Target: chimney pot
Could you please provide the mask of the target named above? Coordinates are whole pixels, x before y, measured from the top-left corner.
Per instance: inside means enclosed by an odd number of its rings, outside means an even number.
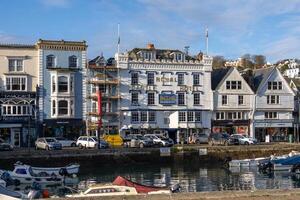
[[[147,48],[150,49],[155,49],[154,44],[150,43],[148,45],[147,43]]]

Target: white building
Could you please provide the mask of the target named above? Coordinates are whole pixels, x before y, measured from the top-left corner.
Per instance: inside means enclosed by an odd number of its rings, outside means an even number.
[[[212,120],[212,133],[221,132],[226,132],[230,134],[237,134],[249,135],[252,131],[252,120],[254,104],[254,93],[250,87],[234,66],[230,68],[226,68],[213,70],[211,80],[212,78],[212,83],[211,83],[213,91],[214,105]]]
[[[276,67],[268,67],[270,68],[265,68],[254,71],[253,78],[253,88],[256,93],[255,104],[254,125],[254,133],[255,137],[260,141],[288,141],[289,134],[293,134],[293,121],[294,99],[295,94],[280,72]]]
[[[283,64],[282,62],[281,67],[285,65],[287,65],[287,69],[284,71],[284,75],[288,77],[289,78],[294,78],[299,76],[299,66],[298,62],[294,59],[288,59],[290,60],[286,60]]]
[[[211,57],[205,56],[201,59],[193,58],[178,50],[171,50],[155,49],[153,44],[149,44],[147,48],[136,48],[124,54],[116,54],[117,65],[120,71],[121,111],[121,134],[136,133],[165,133],[178,142],[187,138],[190,134],[199,132],[210,133],[211,123],[212,100],[211,81],[212,61]]]

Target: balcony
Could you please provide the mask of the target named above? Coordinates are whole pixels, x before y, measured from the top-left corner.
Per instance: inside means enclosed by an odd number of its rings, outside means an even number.
[[[117,115],[120,113],[118,112],[107,112],[103,111],[102,115],[107,116],[112,116]],[[97,116],[95,117],[99,116],[98,112],[88,112],[87,115],[92,116]]]
[[[119,84],[119,80],[115,78],[92,78],[87,82],[94,84],[104,84],[109,85],[107,84],[115,85]]]
[[[98,70],[103,71],[105,70],[110,71],[117,71],[117,67],[115,66],[111,66],[97,65],[91,65],[91,63],[88,67],[88,69]]]
[[[120,95],[112,94],[103,94],[102,92],[102,97],[105,101],[105,99],[117,100],[121,98],[121,97]],[[97,94],[94,93],[94,94],[89,95],[88,98],[92,99],[96,101],[98,100]]]

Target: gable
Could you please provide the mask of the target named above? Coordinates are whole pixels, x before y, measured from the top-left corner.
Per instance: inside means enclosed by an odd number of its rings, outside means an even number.
[[[273,68],[275,69],[270,73],[268,77],[265,78],[264,83],[263,81],[258,89],[257,94],[262,94],[260,95],[267,93],[265,92],[272,93],[280,94],[293,95],[293,96],[295,95],[293,90],[291,88],[289,84],[285,79],[278,69],[277,68]],[[281,81],[282,83],[282,90],[275,90],[269,91],[268,88],[268,82],[270,81]]]
[[[216,90],[217,91],[223,93],[229,93],[246,94],[254,94],[254,93],[248,84],[238,71],[236,68],[231,68],[233,69],[229,71],[217,87]],[[241,81],[241,89],[232,90],[226,88],[226,82],[228,81]]]

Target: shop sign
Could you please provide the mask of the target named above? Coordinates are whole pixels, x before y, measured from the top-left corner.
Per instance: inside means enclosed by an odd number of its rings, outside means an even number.
[[[199,151],[199,156],[202,156],[207,155],[207,148],[200,148]]]
[[[26,94],[11,93],[0,93],[0,98],[4,98],[8,99],[15,98],[35,98],[35,94],[25,93]]]
[[[32,117],[25,116],[27,117],[19,116],[3,116],[2,115],[1,120],[6,121],[28,121],[28,119],[29,117],[32,121]]]
[[[164,147],[160,148],[160,156],[163,157],[167,157],[171,156],[171,151],[169,147]]]
[[[255,127],[260,128],[261,126],[261,128],[276,127],[293,127],[293,124],[291,123],[257,123],[256,122]]]
[[[176,94],[170,94],[162,93],[164,94],[160,94],[159,97],[159,103],[163,105],[175,105],[176,103],[177,98]]]

